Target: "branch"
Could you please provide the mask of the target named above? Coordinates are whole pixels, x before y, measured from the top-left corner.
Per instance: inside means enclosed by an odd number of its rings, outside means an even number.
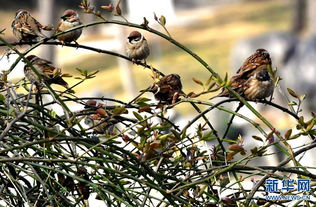
[[[88,50],[93,51],[98,53],[107,54],[118,57],[122,58],[138,65],[140,65],[151,70],[152,69],[161,76],[165,76],[164,74],[157,69],[145,63],[139,62],[141,61],[136,62],[136,63],[132,61],[132,59],[124,55],[111,51],[101,49],[89,46],[79,44],[71,43],[63,43],[55,41],[51,42],[17,42],[9,43],[10,45],[15,46],[20,45],[18,46],[25,45],[30,45],[40,43],[43,45],[54,45],[59,46],[57,45],[63,46],[75,48],[79,48]],[[0,43],[0,47],[7,46],[7,45],[2,43],[1,45]]]

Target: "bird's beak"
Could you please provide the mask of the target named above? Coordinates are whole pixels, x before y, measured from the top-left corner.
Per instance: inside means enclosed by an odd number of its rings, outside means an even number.
[[[61,18],[62,20],[66,20],[66,16],[62,16]]]

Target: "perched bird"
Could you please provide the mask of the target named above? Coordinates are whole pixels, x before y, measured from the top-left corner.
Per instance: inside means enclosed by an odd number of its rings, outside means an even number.
[[[69,9],[68,9],[64,11],[63,16],[61,16],[61,22],[60,20],[57,30],[56,28],[56,33],[62,32],[70,29],[74,27],[78,26],[82,24],[80,21],[78,13],[76,11]],[[65,43],[76,42],[76,41],[80,36],[82,33],[82,28],[80,28],[64,34],[57,36],[57,38],[60,42]]]
[[[240,95],[245,98],[249,100],[259,100],[263,99],[272,95],[274,88],[273,80],[271,78],[267,70],[266,69],[262,69],[260,70],[255,70],[252,76],[248,77],[244,75],[238,75],[234,76],[231,80],[231,88],[237,92]],[[217,96],[221,96],[232,97],[227,90],[225,90],[220,94]]]
[[[99,116],[101,115],[96,114],[92,114],[84,120],[85,124],[86,124],[91,128],[93,128],[93,132],[97,134],[104,134],[108,129],[110,132],[110,127],[114,125],[114,123],[110,121],[108,117],[106,118]]]
[[[178,101],[179,100],[179,96],[184,94],[182,91],[182,85],[181,80],[179,75],[175,74],[170,74],[168,75],[163,77],[155,84],[152,87],[149,91],[153,92],[156,99],[160,101],[168,104],[172,104]]]
[[[127,42],[126,49],[128,57],[132,59],[133,62],[144,60],[149,56],[150,52],[150,50],[147,41],[143,35],[140,32],[136,31],[132,31],[134,32],[131,32],[127,39],[128,39]]]
[[[246,59],[242,66],[238,69],[237,74],[248,73],[250,73],[254,71],[254,70],[267,69],[268,65],[269,66],[271,67],[272,63],[269,53],[264,49],[257,49],[256,52]]]
[[[268,68],[271,67],[272,62],[269,54],[266,50],[262,49],[258,49],[255,53],[248,58],[246,60],[236,73],[238,74],[231,78],[231,85],[230,87],[240,95],[245,98],[249,100],[259,100],[264,99],[272,95],[274,88],[274,84],[272,79],[268,71]],[[216,97],[233,97],[225,88],[221,93],[216,96],[211,98],[212,99]]]
[[[135,121],[118,115],[114,115],[113,109],[109,109],[112,107],[107,107],[103,104],[99,103],[99,104],[94,100],[90,100],[86,102],[85,109],[89,111],[91,110],[95,112],[94,113],[85,118],[84,123],[88,125],[89,129],[93,129],[93,132],[97,134],[103,134],[107,132],[109,133],[113,132],[114,126],[119,123],[126,121],[135,123],[133,122]]]
[[[30,55],[25,58],[33,65],[33,66],[43,78],[43,80],[40,79],[31,68],[27,63],[25,63],[24,72],[26,77],[30,82],[35,84],[37,86],[41,86],[44,81],[48,84],[56,84],[64,86],[65,88],[69,88],[67,82],[63,80],[61,70],[62,69],[54,67],[50,61],[43,59],[40,58],[34,55]]]
[[[42,35],[41,29],[45,26],[43,26],[34,18],[31,15],[28,11],[24,10],[21,9],[16,12],[16,15],[11,25],[11,28],[15,37],[16,37],[18,41],[22,42],[26,42],[37,41],[39,37],[43,38],[47,38],[46,37],[43,33]]]

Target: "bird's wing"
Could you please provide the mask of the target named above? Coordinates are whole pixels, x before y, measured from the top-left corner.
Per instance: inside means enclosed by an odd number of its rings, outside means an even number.
[[[51,62],[47,60],[41,59],[37,61],[37,64],[43,73],[43,75],[47,78],[52,78],[52,77],[56,75],[54,74],[60,73],[60,69],[53,66]]]
[[[32,34],[37,36],[45,38],[46,36],[41,33],[41,31],[40,31],[42,26],[36,19],[29,15],[26,15],[25,18],[26,18],[25,21],[25,27],[22,29],[24,29],[26,33]]]
[[[237,74],[253,71],[255,69],[261,66],[262,65],[267,65],[271,64],[271,58],[266,56],[256,53],[246,59],[242,66],[238,69]]]

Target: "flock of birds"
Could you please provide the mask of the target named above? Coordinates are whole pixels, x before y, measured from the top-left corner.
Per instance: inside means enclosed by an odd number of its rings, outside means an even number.
[[[264,99],[272,95],[274,88],[274,84],[267,68],[272,67],[272,62],[269,53],[264,49],[257,49],[255,53],[248,57],[238,71],[236,75],[231,78],[231,88],[247,100],[259,100]],[[30,55],[25,58],[32,64],[25,63],[24,72],[27,79],[38,87],[42,86],[44,81],[48,84],[58,84],[68,88],[67,82],[63,80],[61,69],[57,68],[49,61],[38,57],[34,55]],[[14,36],[21,42],[29,42],[36,41],[40,38],[47,38],[41,31],[44,30],[51,30],[53,29],[42,25],[26,10],[18,10],[14,20],[11,25]],[[183,94],[180,76],[176,74],[171,74],[161,78],[153,87],[151,91],[155,94],[155,98],[163,102],[171,104],[177,101],[180,94]],[[134,62],[146,60],[150,53],[150,50],[146,39],[139,31],[132,31],[127,38],[126,51],[129,58]],[[63,14],[55,33],[64,32],[82,24],[76,11],[68,9]],[[57,38],[62,44],[67,43],[76,42],[83,31],[80,27],[71,31],[57,36]],[[214,97],[232,97],[228,90],[224,88],[221,93]],[[31,64],[43,78],[43,80],[38,77],[31,68]]]

